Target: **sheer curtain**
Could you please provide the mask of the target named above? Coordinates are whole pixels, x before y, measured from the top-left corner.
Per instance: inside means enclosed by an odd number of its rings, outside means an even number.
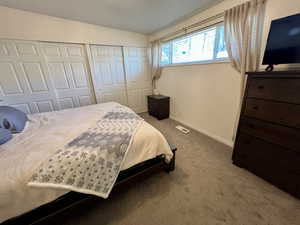
[[[160,62],[161,58],[161,42],[159,41],[155,41],[151,43],[151,60],[152,64],[151,69],[152,79],[152,83],[153,89],[156,89],[156,80],[157,80],[161,77],[162,69]]]
[[[240,97],[238,113],[236,119],[234,130],[233,140],[235,136],[239,119],[239,115],[241,110],[242,101],[244,93],[246,76],[245,72],[251,72],[259,70],[260,61],[261,43],[263,27],[263,21],[265,9],[265,4],[266,0],[253,0],[225,11],[224,19],[225,35],[225,40],[228,54],[232,65],[240,74],[241,78],[240,91],[239,95]]]

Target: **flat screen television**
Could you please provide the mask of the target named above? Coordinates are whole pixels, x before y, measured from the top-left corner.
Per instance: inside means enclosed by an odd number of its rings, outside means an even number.
[[[272,21],[268,38],[265,52],[263,60],[263,65],[269,65],[268,70],[273,70],[273,65],[282,64],[300,63],[300,14],[295,15],[289,16],[284,18],[278,19]]]

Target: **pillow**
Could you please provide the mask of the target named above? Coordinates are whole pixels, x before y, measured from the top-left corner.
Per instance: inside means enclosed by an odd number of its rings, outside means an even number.
[[[28,119],[26,114],[23,112],[15,108],[8,106],[0,106],[0,127],[3,128],[10,130],[13,133],[17,133],[22,132],[25,126]]]
[[[12,137],[12,135],[10,131],[6,129],[2,128],[0,128],[0,144],[3,144],[10,140]]]

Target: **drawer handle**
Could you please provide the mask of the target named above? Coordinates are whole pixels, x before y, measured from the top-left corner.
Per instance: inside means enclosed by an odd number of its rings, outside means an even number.
[[[264,89],[264,86],[263,85],[259,85],[258,88],[259,89]]]
[[[258,106],[254,106],[253,108],[254,110],[258,110],[260,108]]]

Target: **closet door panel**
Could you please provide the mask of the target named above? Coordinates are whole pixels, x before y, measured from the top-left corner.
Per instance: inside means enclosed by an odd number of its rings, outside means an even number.
[[[43,43],[42,47],[45,58],[49,69],[52,82],[54,86],[60,109],[72,108],[77,107],[83,106],[95,103],[95,100],[93,94],[93,90],[87,64],[87,57],[84,50],[83,46],[79,44],[47,43]]]
[[[114,101],[127,106],[127,95],[126,90],[124,69],[122,48],[114,46],[106,46],[92,45],[91,48],[92,55],[94,67],[94,85],[96,93],[97,102],[100,103]]]
[[[63,109],[74,108],[75,106],[75,104],[72,97],[67,97],[65,98],[61,98],[58,100],[59,102],[60,107],[63,111]]]
[[[35,113],[55,110],[59,109],[55,94],[45,61],[42,55],[40,44],[39,42],[23,41],[1,40],[0,43],[0,99],[2,100],[1,104],[6,105],[11,105],[27,113]]]
[[[33,93],[45,92],[49,92],[49,88],[46,82],[46,80],[42,66],[40,62],[23,62],[22,64],[21,62],[22,69],[23,69],[26,80],[27,81],[30,88],[30,91]]]
[[[0,75],[1,91],[3,96],[20,95],[22,95],[24,92],[23,88],[22,88],[20,83],[19,76],[17,73],[16,66],[13,61],[1,61],[0,63],[0,67],[1,77]]]
[[[116,91],[111,91],[107,92],[103,91],[101,92],[99,97],[101,102],[108,102],[112,101],[117,102],[123,105],[127,105],[127,96],[124,91],[114,90]]]
[[[70,89],[70,82],[68,78],[67,77],[67,73],[65,69],[64,63],[60,62],[48,62],[48,65],[51,76],[55,90],[65,90]]]
[[[145,112],[147,111],[147,95],[152,94],[152,85],[150,69],[149,63],[148,50],[147,48],[124,47],[124,55],[126,72],[126,76],[128,95],[128,102],[130,107],[138,113]]]

